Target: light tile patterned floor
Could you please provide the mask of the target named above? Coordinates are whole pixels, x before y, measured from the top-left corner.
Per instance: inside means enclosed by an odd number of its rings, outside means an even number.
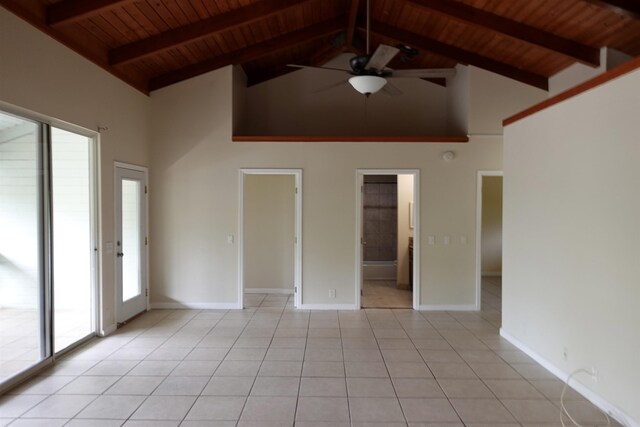
[[[363,308],[411,308],[413,305],[413,295],[410,290],[398,289],[395,281],[381,280],[365,280],[363,282],[361,303]]]
[[[563,384],[499,336],[499,281],[494,280],[484,288],[484,311],[475,313],[419,312],[408,310],[315,311],[308,312],[293,310],[289,296],[247,294],[246,301],[250,308],[241,311],[195,310],[156,310],[143,315],[105,339],[98,339],[69,355],[35,379],[0,398],[0,426],[192,426],[296,426],[300,427],[359,426],[449,426],[560,426],[558,399]],[[601,414],[574,391],[568,394],[568,406],[583,425],[606,425]]]
[[[31,366],[41,359],[40,340],[40,324],[39,311],[34,309],[24,309],[0,308],[0,381],[17,373]],[[62,349],[91,333],[91,315],[90,310],[57,309],[55,313],[56,321],[56,352]]]

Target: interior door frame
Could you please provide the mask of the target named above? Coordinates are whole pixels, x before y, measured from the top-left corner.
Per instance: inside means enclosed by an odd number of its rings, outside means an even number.
[[[482,234],[483,184],[484,177],[503,177],[503,171],[497,170],[481,170],[477,172],[476,208],[476,275],[476,295],[475,310],[480,311],[481,309],[481,303],[482,261]]]
[[[239,172],[239,190],[238,257],[238,290],[237,309],[244,309],[244,255],[243,251],[244,247],[244,179],[246,175],[290,175],[294,176],[295,186],[295,235],[294,260],[294,304],[296,308],[300,308],[302,303],[302,192],[302,169],[264,169],[242,168]]]
[[[113,241],[114,243],[118,240],[117,231],[117,227],[116,223],[118,214],[118,202],[116,198],[117,179],[118,181],[117,168],[127,169],[143,173],[145,178],[145,187],[146,185],[144,214],[145,216],[144,233],[148,240],[149,232],[149,212],[148,193],[149,189],[148,168],[143,166],[116,161],[114,163],[114,185],[113,189],[114,199],[114,237]],[[150,307],[149,284],[149,247],[146,243],[144,253],[143,262],[145,273],[143,284],[146,290],[145,303],[145,310],[148,311]],[[114,289],[114,314],[116,326],[118,323],[118,312],[119,306],[118,295],[118,291],[117,287],[122,285],[118,283],[118,266],[115,257],[115,253],[117,249],[114,244],[113,252],[114,258],[114,275],[116,285]]]
[[[420,309],[420,222],[420,169],[356,169],[356,210],[355,257],[356,261],[355,276],[355,309],[361,309],[362,276],[363,250],[362,251],[363,210],[363,199],[362,194],[365,175],[412,175],[414,184],[413,189],[413,216],[414,222],[413,235],[413,281],[412,285],[413,301],[412,307],[415,311]]]

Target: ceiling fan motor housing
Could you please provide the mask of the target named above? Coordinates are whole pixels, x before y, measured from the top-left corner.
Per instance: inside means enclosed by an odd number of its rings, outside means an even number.
[[[359,55],[361,56],[354,56],[354,57],[350,59],[350,65],[352,69],[355,74],[362,74],[366,73],[365,67],[367,63],[369,60],[369,56]]]

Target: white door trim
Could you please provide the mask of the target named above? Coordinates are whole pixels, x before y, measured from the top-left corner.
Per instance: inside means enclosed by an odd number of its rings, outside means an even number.
[[[363,209],[362,190],[365,175],[412,175],[414,183],[413,194],[413,211],[414,224],[413,257],[413,310],[420,310],[420,217],[420,169],[356,169],[356,221],[355,246],[356,250],[355,257],[356,261],[355,278],[355,309],[361,309],[362,269],[363,256],[361,243],[362,233],[362,213]]]
[[[476,293],[475,310],[481,310],[481,289],[482,273],[481,269],[482,233],[482,199],[483,177],[498,176],[503,176],[503,171],[495,170],[481,170],[477,172],[476,210],[476,288]]]
[[[295,231],[296,243],[294,249],[294,287],[296,291],[294,294],[294,303],[296,308],[301,307],[302,301],[302,169],[260,169],[244,168],[239,170],[239,202],[238,245],[238,291],[237,308],[240,309],[244,308],[244,276],[243,272],[244,264],[243,248],[244,242],[244,228],[243,224],[244,210],[244,179],[245,175],[293,175],[295,180],[296,195],[295,200]]]
[[[117,228],[115,224],[118,214],[117,210],[118,206],[115,195],[117,186],[117,169],[119,168],[137,171],[144,173],[146,189],[145,198],[145,224],[144,233],[148,240],[149,234],[149,205],[148,201],[149,183],[149,175],[147,167],[118,161],[114,161],[113,175],[114,215],[113,243],[117,240]],[[145,276],[144,284],[146,291],[146,311],[150,309],[149,274],[149,246],[147,243],[145,250],[144,258]],[[115,325],[117,328],[118,320],[118,291],[114,288],[114,311]],[[114,275],[116,286],[118,286],[117,281],[118,270],[117,263],[114,257]],[[114,251],[113,255],[115,255],[115,246]]]

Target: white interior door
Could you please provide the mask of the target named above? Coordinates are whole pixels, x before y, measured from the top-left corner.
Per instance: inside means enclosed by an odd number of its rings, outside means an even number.
[[[145,170],[133,169],[118,165],[116,169],[116,246],[116,310],[117,322],[123,322],[146,310],[147,306],[146,233],[147,225],[146,190],[147,186]]]

